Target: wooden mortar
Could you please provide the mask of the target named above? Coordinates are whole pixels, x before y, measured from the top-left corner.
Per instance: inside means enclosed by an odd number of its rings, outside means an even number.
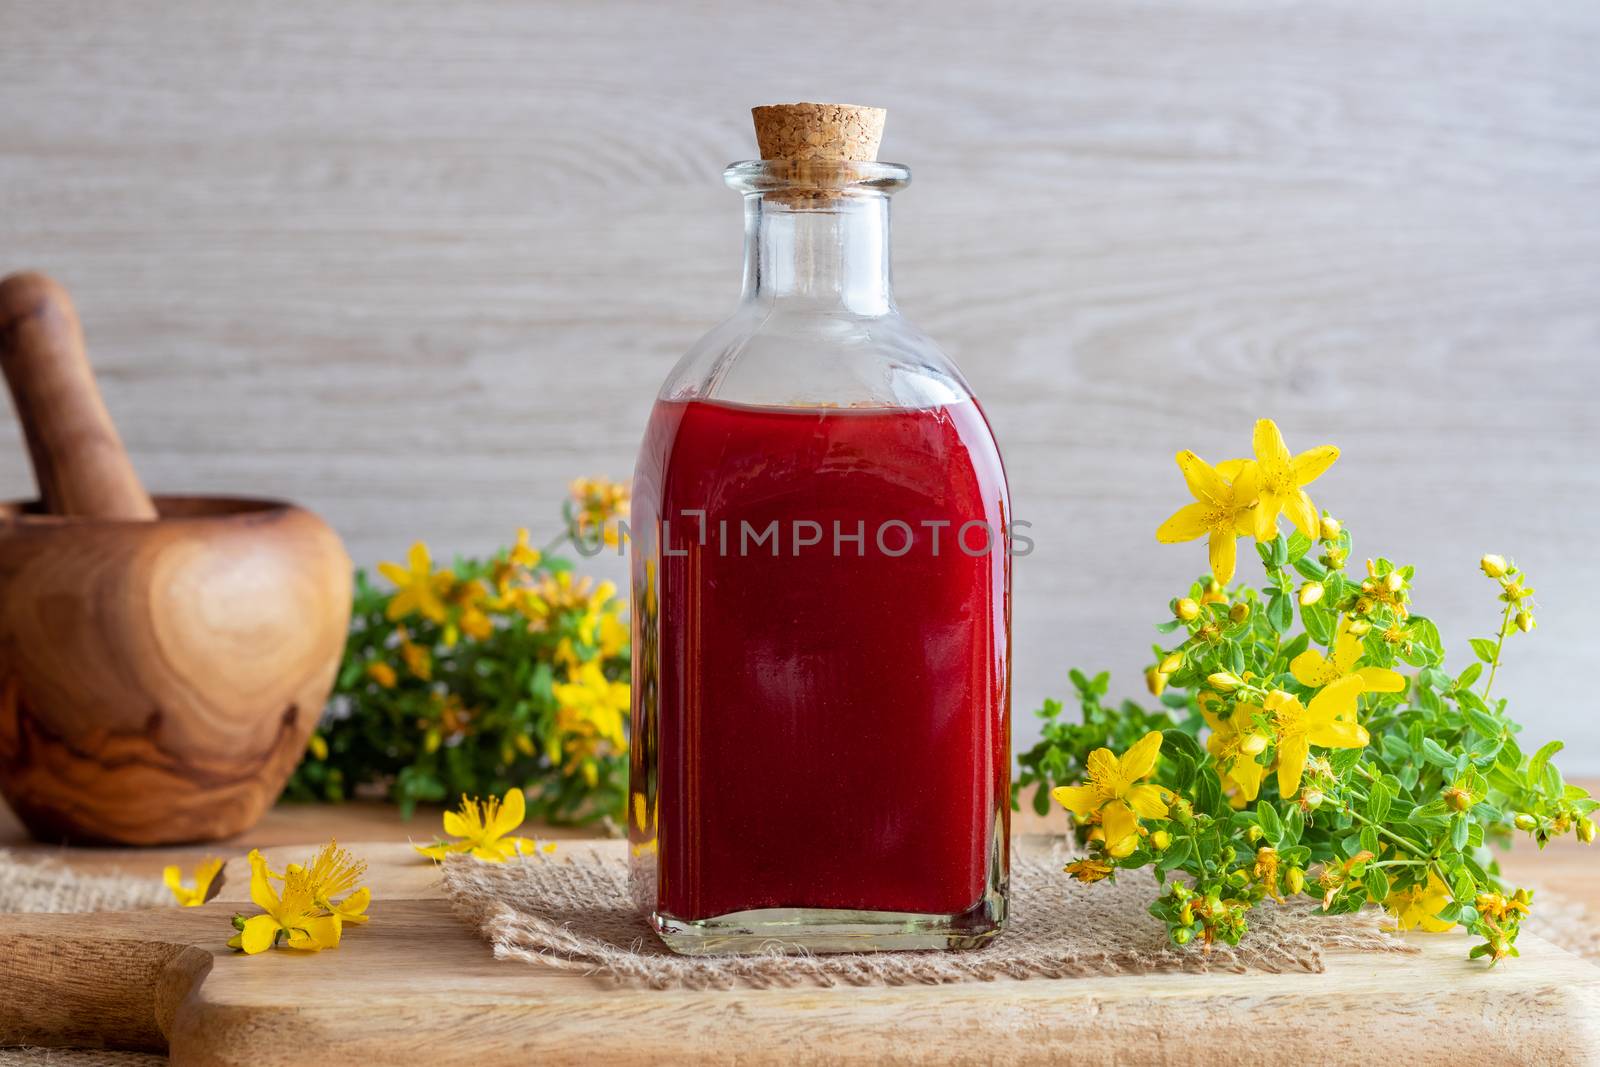
[[[30,273],[0,281],[0,358],[33,458],[42,501],[0,504],[0,792],[36,838],[49,841],[149,845],[217,839],[248,829],[279,795],[320,716],[346,640],[351,594],[350,562],[336,533],[312,513],[286,503],[230,497],[147,497],[95,390],[70,301],[59,285]]]

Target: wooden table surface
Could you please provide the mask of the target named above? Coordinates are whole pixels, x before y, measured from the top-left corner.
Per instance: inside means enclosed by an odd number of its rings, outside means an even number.
[[[254,829],[230,841],[209,845],[151,849],[69,848],[32,842],[9,809],[0,801],[0,848],[31,858],[52,858],[84,871],[120,871],[158,876],[163,865],[176,862],[187,866],[206,855],[230,856],[242,854],[252,847],[264,848],[337,838],[345,842],[431,841],[440,831],[439,809],[423,807],[409,820],[402,820],[394,806],[372,802],[353,802],[338,806],[280,803]],[[1503,868],[1515,882],[1532,884],[1584,904],[1600,916],[1600,846],[1584,846],[1568,838],[1541,851],[1523,844],[1502,858]],[[1058,813],[1042,820],[1029,811],[1014,816],[1015,831],[1065,830],[1065,818]],[[567,828],[535,828],[525,832],[542,838],[573,839],[600,836],[597,829]],[[1600,782],[1582,782],[1593,791],[1600,789]]]

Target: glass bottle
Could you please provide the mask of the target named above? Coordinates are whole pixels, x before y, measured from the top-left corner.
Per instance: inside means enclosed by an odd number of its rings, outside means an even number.
[[[755,109],[763,160],[730,165],[723,177],[745,200],[744,293],[734,314],[693,347],[662,385],[636,465],[631,523],[634,681],[629,813],[634,898],[668,946],[682,953],[742,952],[781,943],[814,951],[968,947],[993,936],[1004,923],[1008,874],[1010,625],[1009,498],[1001,460],[985,417],[955,365],[895,309],[890,276],[889,197],[910,180],[906,167],[874,161],[883,111],[834,105],[784,105]]]

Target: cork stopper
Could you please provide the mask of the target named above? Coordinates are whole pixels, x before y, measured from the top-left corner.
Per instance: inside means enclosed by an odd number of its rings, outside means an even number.
[[[767,160],[874,162],[876,158],[886,116],[885,109],[850,105],[814,103],[795,103],[754,107],[752,111],[761,158]]]

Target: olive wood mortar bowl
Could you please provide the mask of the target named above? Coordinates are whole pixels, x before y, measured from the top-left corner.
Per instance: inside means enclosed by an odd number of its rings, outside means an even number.
[[[235,497],[155,497],[155,522],[44,515],[36,502],[0,504],[0,792],[35,837],[44,841],[137,845],[185,843],[227,837],[249,828],[278,796],[315,728],[340,662],[351,609],[351,564],[337,535],[313,513],[286,503]]]

